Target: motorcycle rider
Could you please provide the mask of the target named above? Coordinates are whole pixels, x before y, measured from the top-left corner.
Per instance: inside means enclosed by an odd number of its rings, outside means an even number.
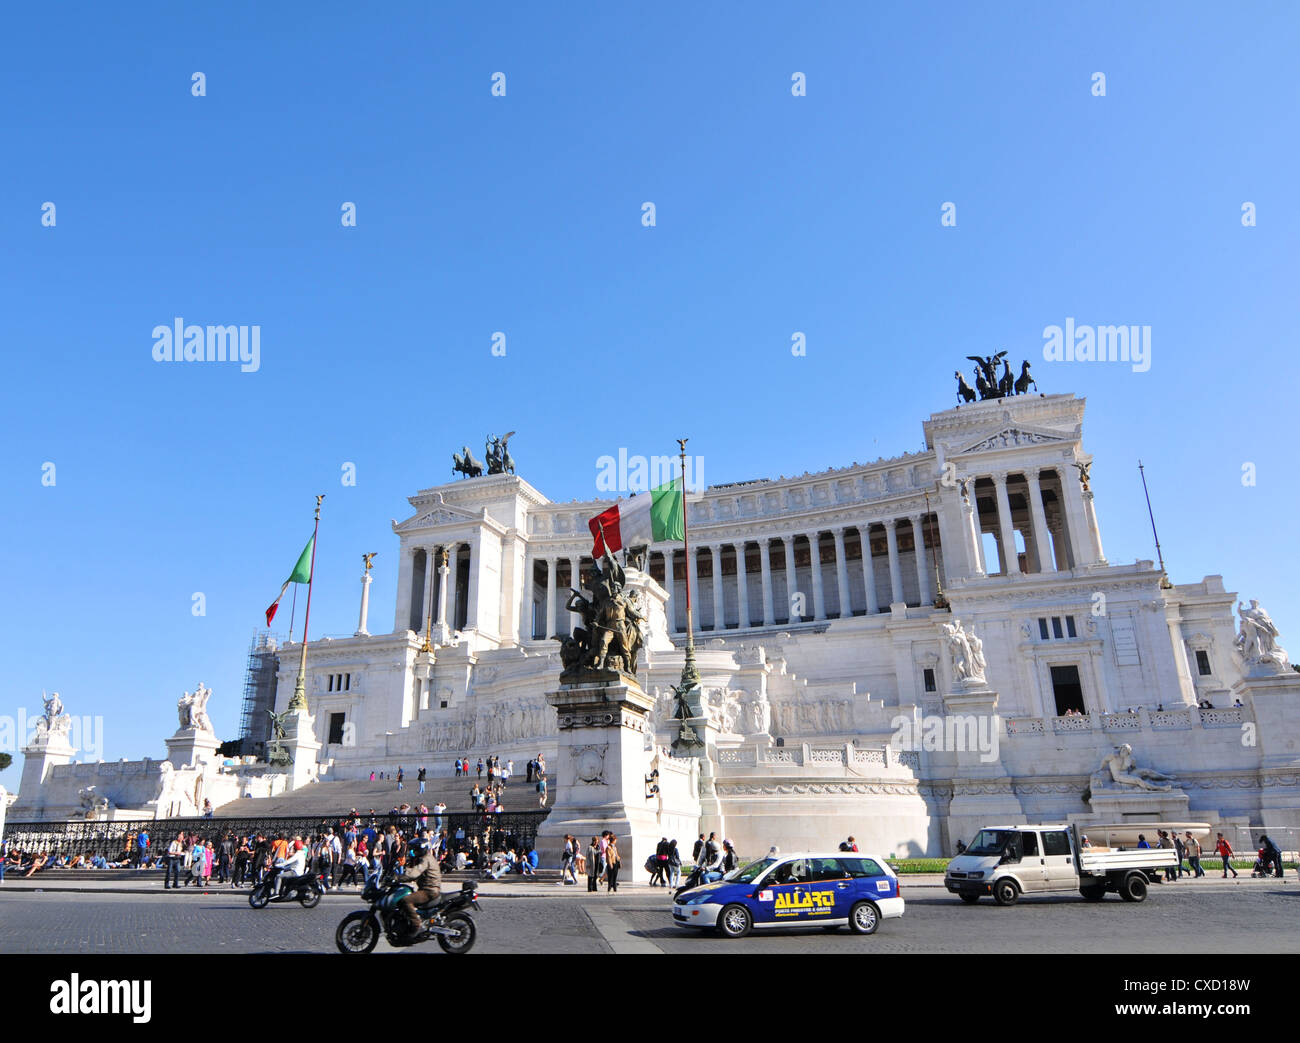
[[[423,927],[416,907],[435,901],[441,894],[441,875],[437,859],[424,839],[416,837],[408,845],[406,866],[399,879],[403,882],[416,882],[417,889],[400,901],[400,906],[406,915],[411,936],[417,934]]]
[[[277,897],[283,894],[287,880],[292,877],[300,876],[306,873],[308,853],[303,842],[300,838],[295,838],[291,848],[292,852],[288,857],[275,860],[274,867],[278,871],[277,884]]]

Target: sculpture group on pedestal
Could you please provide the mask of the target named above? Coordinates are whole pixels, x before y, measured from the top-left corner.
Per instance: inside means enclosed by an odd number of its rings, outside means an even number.
[[[43,696],[43,715],[37,718],[36,723],[35,740],[52,735],[65,735],[69,732],[71,725],[71,717],[63,712],[64,706],[57,691],[48,697]]]
[[[1286,651],[1278,643],[1279,631],[1267,612],[1260,607],[1258,600],[1251,600],[1249,609],[1239,602],[1238,609],[1240,623],[1235,645],[1248,667],[1271,669],[1278,671],[1284,670],[1290,665]]]
[[[943,624],[943,632],[949,657],[953,678],[958,685],[965,688],[982,687],[987,684],[985,673],[986,663],[982,648],[982,640],[972,632],[966,632],[959,619],[954,619],[952,623]]]
[[[1007,351],[1003,351],[991,356],[966,356],[969,360],[976,363],[974,370],[975,388],[971,388],[959,370],[955,374],[959,402],[974,402],[977,396],[982,400],[998,399],[1027,393],[1031,386],[1038,389],[1031,374],[1029,361],[1023,361],[1019,378],[1014,376],[1006,359]],[[997,369],[1000,362],[1004,371],[999,375]]]
[[[644,640],[640,627],[645,618],[634,593],[625,594],[626,572],[606,550],[601,560],[588,574],[587,588],[592,595],[590,599],[572,587],[566,608],[581,615],[583,625],[574,629],[571,636],[557,638],[561,643],[562,678],[583,671],[615,671],[635,677],[638,654]]]
[[[178,701],[177,705],[180,728],[184,730],[192,729],[213,734],[214,729],[205,708],[212,691],[199,682],[194,693],[186,691]]]

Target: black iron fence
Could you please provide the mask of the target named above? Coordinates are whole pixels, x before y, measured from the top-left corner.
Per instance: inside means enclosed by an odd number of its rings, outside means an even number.
[[[234,839],[259,835],[312,838],[331,829],[338,833],[357,820],[341,814],[291,817],[176,818],[153,820],[5,822],[1,846],[7,851],[17,850],[26,855],[43,853],[53,858],[61,856],[102,856],[109,864],[129,863],[133,865],[140,861],[138,839],[142,832],[148,833],[149,842],[145,859],[154,864],[179,833],[216,842],[228,835]],[[407,838],[426,826],[432,835],[442,830],[452,851],[491,851],[509,847],[525,850],[534,844],[538,829],[549,810],[498,813],[464,812],[424,815],[391,813],[359,816],[361,830],[371,827],[382,833],[392,824]]]

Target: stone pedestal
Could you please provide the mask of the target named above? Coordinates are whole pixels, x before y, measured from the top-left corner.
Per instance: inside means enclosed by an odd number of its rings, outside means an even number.
[[[606,829],[616,833],[622,860],[621,880],[647,880],[643,865],[660,838],[653,801],[646,800],[646,776],[650,773],[653,754],[644,749],[645,716],[654,703],[633,677],[611,671],[584,671],[572,674],[557,689],[546,693],[547,701],[556,709],[558,721],[558,757],[552,768],[551,792],[552,810],[540,828],[537,843],[543,865],[558,865],[566,832],[575,835],[583,846]]]
[[[69,742],[68,729],[71,719],[65,715],[56,719],[53,727],[39,727],[31,742],[22,749],[24,761],[17,803],[21,807],[22,817],[31,820],[40,819],[46,806],[46,789],[44,785],[49,778],[54,767],[69,764],[76,752]]]
[[[314,718],[306,710],[296,710],[288,713],[284,720],[285,737],[278,742],[289,754],[289,763],[285,770],[289,777],[287,785],[287,790],[294,790],[316,779],[318,774],[317,756],[321,747],[314,734]]]
[[[204,763],[211,764],[217,762],[216,751],[221,744],[214,733],[192,728],[178,729],[178,731],[165,741],[168,751],[168,759],[176,769],[191,766],[197,767]]]
[[[925,755],[932,769],[954,780],[948,818],[948,845],[954,850],[957,839],[968,841],[984,826],[1025,823],[1026,815],[1001,758],[1001,745],[1004,738],[1002,721],[997,714],[999,693],[982,682],[959,686],[941,697],[945,714],[943,750]]]
[[[1155,823],[1184,822],[1189,819],[1189,797],[1181,791],[1147,791],[1129,788],[1092,791],[1089,803],[1093,820],[1100,823],[1149,822]]]
[[[1279,767],[1300,765],[1300,674],[1288,668],[1255,665],[1247,675],[1232,685],[1231,693],[1249,709],[1256,725],[1252,739],[1260,747],[1261,767]]]

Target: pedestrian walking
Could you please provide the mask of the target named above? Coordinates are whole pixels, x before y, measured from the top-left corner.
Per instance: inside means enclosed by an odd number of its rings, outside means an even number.
[[[425,768],[421,767],[418,772],[417,777],[419,793],[424,795],[425,791],[427,778],[427,773]]]
[[[586,853],[586,869],[588,880],[588,892],[598,892],[597,884],[602,872],[602,853],[599,839],[593,835]]]
[[[616,837],[611,833],[608,837],[605,857],[606,859],[607,892],[616,892],[618,884],[618,875],[621,864],[621,857],[618,850]]]
[[[400,792],[404,787],[404,773],[403,768],[399,765],[396,778],[397,782],[397,787]]]
[[[1191,831],[1186,831],[1184,840],[1184,844],[1193,878],[1204,877],[1205,873],[1200,861],[1201,855],[1201,846],[1198,839],[1194,837]]]
[[[669,843],[668,864],[669,888],[675,891],[678,886],[682,861],[677,841],[674,837]]]
[[[168,847],[167,860],[164,870],[164,890],[172,886],[179,889],[180,883],[180,872],[184,861],[185,847],[185,838],[183,833],[179,833]]]
[[[459,758],[454,761],[455,777],[459,778],[462,774],[461,769],[461,762]]]
[[[482,757],[480,757],[477,762],[477,777],[481,780],[484,768],[484,763]]]
[[[1231,866],[1230,860],[1234,852],[1222,833],[1217,833],[1217,838],[1215,852],[1222,858],[1223,872],[1223,876],[1225,880],[1230,870],[1235,880],[1239,875],[1235,869]]]

